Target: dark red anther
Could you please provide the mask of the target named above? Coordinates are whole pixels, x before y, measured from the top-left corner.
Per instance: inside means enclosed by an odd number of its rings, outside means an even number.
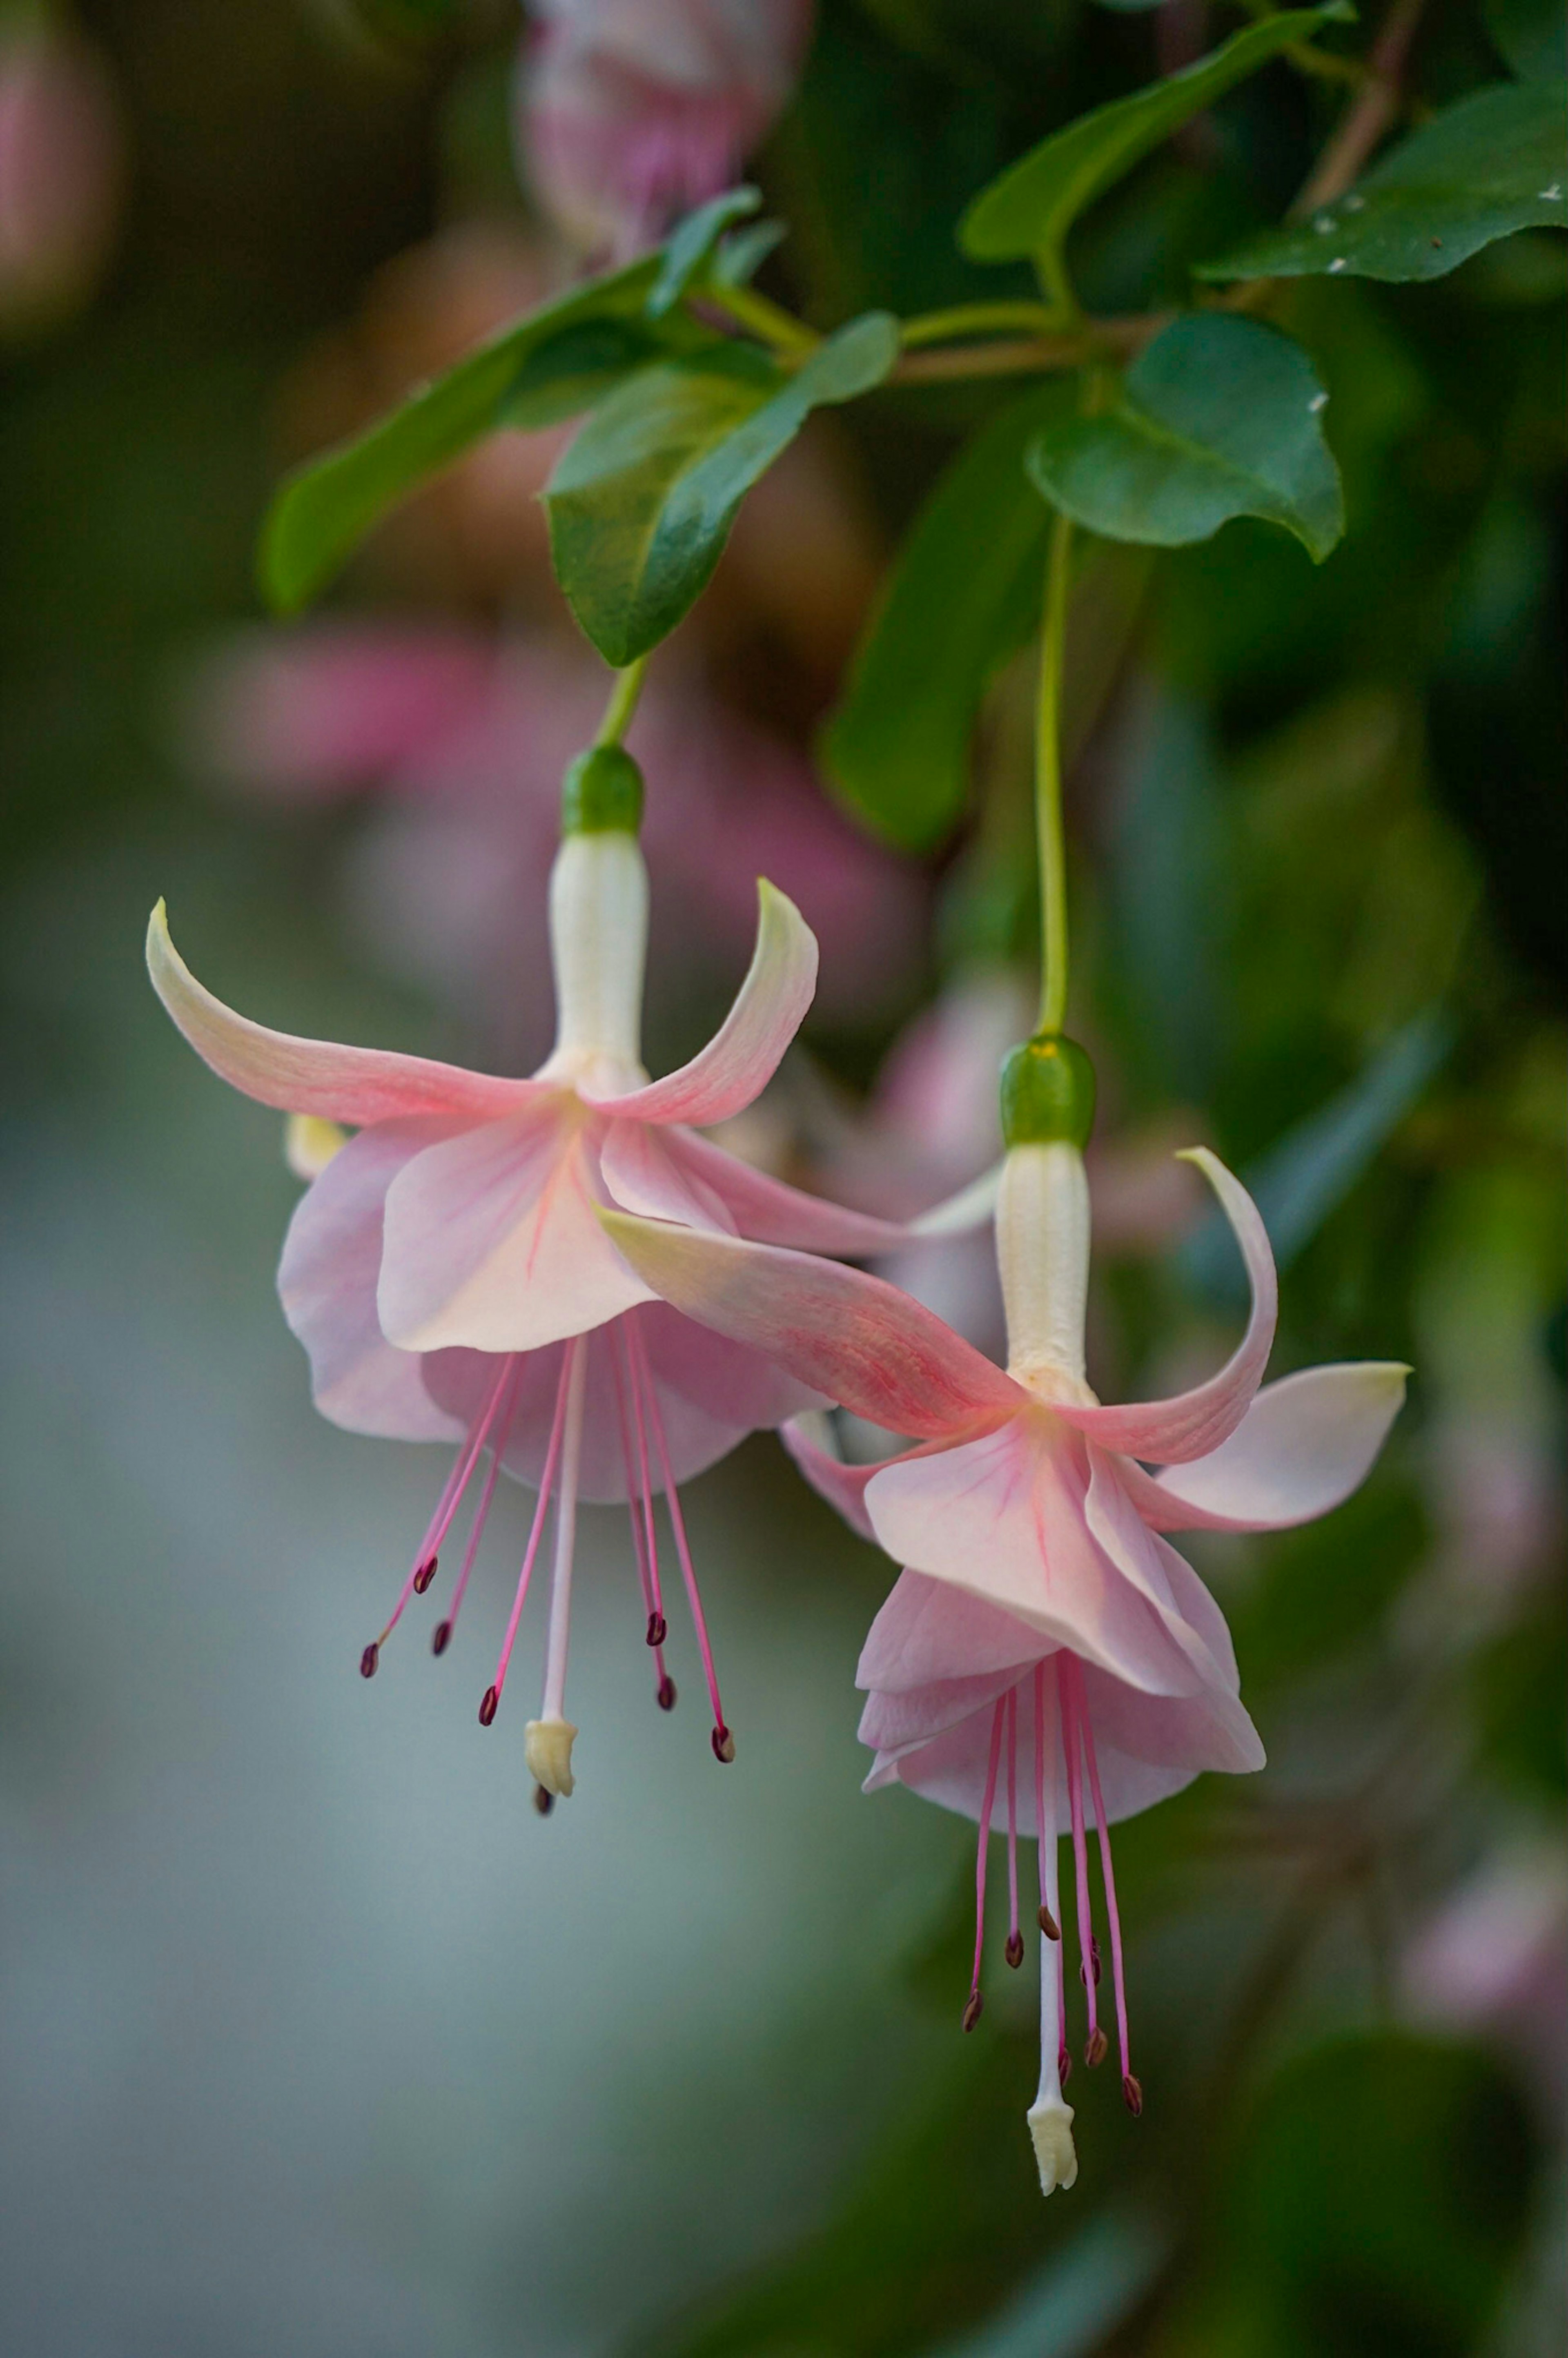
[[[413,1585],[414,1593],[423,1595],[430,1586],[438,1568],[438,1557],[434,1553],[419,1566],[414,1574]]]
[[[436,1627],[432,1634],[431,1648],[433,1655],[439,1658],[446,1650],[452,1634],[452,1622],[449,1619],[443,1619]]]
[[[1135,2117],[1141,2116],[1143,2109],[1143,2093],[1140,2081],[1133,2075],[1128,2074],[1123,2077],[1122,2089],[1124,2102],[1130,2113]]]
[[[534,1805],[536,1812],[542,1817],[547,1817],[553,1809],[556,1796],[543,1785],[535,1785],[534,1795]]]
[[[1085,2062],[1092,2068],[1097,2067],[1104,2061],[1108,2050],[1108,2041],[1103,2028],[1097,2025],[1085,2044]]]
[[[379,1663],[379,1644],[373,1642],[365,1647],[361,1656],[360,1670],[362,1677],[368,1680],[375,1675]]]
[[[1024,1954],[1024,1944],[1021,1932],[1011,1932],[1007,1939],[1004,1952],[1007,1964],[1016,1970],[1022,1965]]]
[[[982,1992],[973,1988],[965,2006],[961,2019],[962,2028],[967,2033],[975,2028],[982,2014],[984,2003]]]
[[[725,1765],[732,1763],[736,1756],[735,1739],[729,1728],[721,1724],[712,1729],[710,1738],[713,1753],[718,1761]]]
[[[649,1648],[660,1648],[665,1643],[667,1637],[667,1621],[661,1611],[649,1614],[646,1629],[645,1642]]]
[[[495,1717],[499,1702],[499,1692],[492,1683],[485,1692],[479,1709],[479,1720],[481,1726],[490,1727]]]
[[[1038,1921],[1041,1931],[1049,1940],[1059,1941],[1061,1936],[1059,1926],[1047,1907],[1043,1902],[1038,1909]]]
[[[674,1680],[667,1674],[662,1678],[656,1690],[655,1698],[659,1708],[665,1712],[672,1711],[676,1705],[677,1692]]]
[[[1073,2060],[1065,2041],[1058,2048],[1057,2067],[1059,2087],[1065,2090],[1073,2071]]]

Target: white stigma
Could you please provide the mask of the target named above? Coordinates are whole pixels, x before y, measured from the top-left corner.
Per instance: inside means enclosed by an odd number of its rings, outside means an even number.
[[[572,1794],[575,1783],[571,1765],[572,1746],[579,1729],[565,1719],[542,1719],[527,1722],[524,1731],[524,1754],[527,1768],[536,1784],[548,1793],[565,1798]]]
[[[1072,2132],[1074,2112],[1057,2093],[1039,2097],[1025,2116],[1035,2151],[1043,2195],[1048,2196],[1058,2189],[1070,2189],[1076,2180],[1077,2163]]]
[[[1090,1207],[1082,1154],[1066,1141],[1013,1146],[1003,1164],[996,1217],[997,1251],[1007,1316],[1010,1373],[1043,1399],[1092,1401],[1086,1379],[1085,1338],[1090,1244]]]
[[[586,1087],[606,1095],[643,1086],[649,1077],[641,1061],[641,1025],[648,909],[647,873],[636,838],[623,829],[568,833],[556,854],[549,886],[549,928],[557,1010],[557,1044],[536,1077]]]

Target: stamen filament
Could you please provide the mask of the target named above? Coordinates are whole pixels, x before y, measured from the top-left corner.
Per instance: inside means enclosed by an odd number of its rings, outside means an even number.
[[[628,1319],[617,1322],[618,1337],[625,1357],[625,1372],[636,1439],[639,1490],[644,1526],[644,1542],[647,1564],[650,1628],[665,1625],[665,1620],[647,1437],[637,1375],[637,1360],[633,1355],[633,1331]]]
[[[396,1626],[411,1596],[427,1589],[435,1569],[435,1558],[456,1513],[508,1380],[516,1364],[514,1354],[506,1356],[487,1401],[458,1453],[389,1618],[378,1639],[363,1650],[361,1661],[361,1675],[371,1678],[378,1666],[380,1650]]]
[[[1073,1669],[1077,1713],[1081,1724],[1090,1790],[1094,1805],[1111,1945],[1114,1995],[1120,2064],[1124,2084],[1130,2080],[1129,2035],[1121,1931],[1112,1863],[1112,1851],[1081,1666],[1075,1662]]]
[[[690,1552],[661,1414],[642,1337],[633,1334],[631,1345],[645,1397],[647,1418],[664,1481],[665,1498],[699,1649],[713,1718],[711,1741],[716,1758],[726,1765],[735,1758],[734,1739],[724,1719],[710,1639]]]
[[[448,1612],[432,1635],[432,1650],[439,1657],[449,1643],[476,1559],[501,1473],[503,1455],[515,1413],[520,1372],[514,1364],[514,1377],[503,1422],[495,1438],[492,1458]]]
[[[494,1677],[480,1705],[481,1723],[488,1727],[493,1720],[506,1680],[509,1662],[542,1535],[560,1448],[565,1420],[570,1363],[569,1353],[563,1365],[551,1430],[534,1515]]]
[[[1015,1970],[1022,1966],[1024,1952],[1019,1920],[1018,1827],[1017,1795],[1018,1698],[1016,1687],[1010,1690],[1006,1697],[1006,1755],[1007,1855],[1009,1898],[1009,1930],[1005,1949],[1006,1962]]]
[[[648,1557],[640,1509],[645,1510],[647,1502],[638,1488],[633,1454],[621,1349],[611,1349],[611,1365],[627,1494],[632,1544],[645,1617],[646,1639],[654,1653],[655,1674],[655,1698],[662,1701],[667,1684],[673,1700],[673,1682],[668,1681],[664,1657],[665,1625],[662,1611],[655,1608],[649,1575]]]
[[[993,1712],[987,1775],[979,1825],[976,1869],[976,1933],[970,1991],[961,2020],[965,2031],[972,2029],[979,2017],[984,2005],[979,1986],[984,1941],[986,1887],[989,1842],[998,1779],[1005,1712],[1005,1698],[1000,1698]]]

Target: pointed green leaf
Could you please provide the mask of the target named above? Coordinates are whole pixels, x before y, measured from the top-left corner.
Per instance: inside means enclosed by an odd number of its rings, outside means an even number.
[[[1263,276],[1346,275],[1399,282],[1443,276],[1487,243],[1525,227],[1568,227],[1568,163],[1563,151],[1568,90],[1559,81],[1488,86],[1448,108],[1400,144],[1348,193],[1303,224],[1256,236],[1221,260],[1201,265],[1197,275],[1211,281]]]
[[[579,415],[595,405],[635,370],[671,357],[680,350],[688,325],[691,348],[714,345],[719,340],[679,317],[652,326],[645,319],[604,317],[589,319],[564,329],[532,352],[495,412],[492,426],[532,431]]]
[[[1152,343],[1129,373],[1119,406],[1105,416],[1070,418],[1039,437],[1028,455],[1029,474],[1048,501],[1079,523],[1111,538],[1173,546],[1206,539],[1231,518],[1249,514],[1284,525],[1320,563],[1344,532],[1343,506],[1337,470],[1320,430],[1326,396],[1305,352],[1272,329],[1224,313],[1198,313],[1182,317]]]
[[[792,373],[751,345],[729,345],[643,371],[603,402],[557,463],[545,494],[556,573],[581,626],[611,664],[623,665],[648,651],[680,621],[712,574],[741,500],[796,434],[812,407],[852,399],[882,380],[898,354],[898,326],[889,314],[871,312],[837,332]]]
[[[1087,205],[1175,130],[1290,45],[1308,39],[1326,23],[1354,15],[1340,0],[1330,5],[1274,15],[1242,30],[1184,70],[1087,114],[1048,137],[975,198],[959,222],[959,243],[968,254],[980,261],[1003,261],[1058,253],[1071,223]]]
[[[662,267],[646,301],[646,316],[656,320],[671,311],[712,256],[723,234],[735,222],[759,211],[762,198],[756,188],[743,185],[720,194],[686,216],[672,231],[665,245]]]
[[[925,849],[941,840],[962,813],[968,791],[969,737],[981,696],[991,673],[1026,636],[1038,614],[1049,518],[1024,477],[1024,453],[1048,419],[1071,406],[1071,389],[1059,384],[1031,390],[973,438],[950,465],[909,533],[854,663],[846,696],[829,724],[822,746],[827,769],[844,798],[885,838],[909,850]]]
[[[264,527],[259,559],[261,589],[277,611],[295,611],[318,593],[378,518],[497,427],[530,362],[565,330],[591,319],[626,319],[640,311],[662,265],[656,254],[565,295],[507,327],[373,426],[293,472],[276,495]]]

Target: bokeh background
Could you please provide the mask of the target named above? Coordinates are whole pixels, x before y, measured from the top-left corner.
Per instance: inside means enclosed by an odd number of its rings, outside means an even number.
[[[1542,2358],[1562,2345],[1568,1870],[1563,1844],[1562,247],[1548,233],[1504,243],[1424,289],[1302,284],[1294,319],[1327,374],[1351,530],[1315,574],[1292,543],[1234,525],[1162,563],[1111,557],[1085,583],[1075,624],[1075,1029],[1094,1047],[1106,1109],[1094,1163],[1099,1241],[1091,1370],[1108,1393],[1174,1385],[1229,1347],[1239,1277],[1173,1175],[1172,1147],[1201,1137],[1249,1176],[1268,1215],[1284,1274],[1276,1369],[1357,1353],[1415,1368],[1411,1404],[1362,1495],[1322,1526],[1194,1549],[1232,1623],[1271,1767],[1243,1790],[1216,1779],[1128,1826],[1119,1837],[1143,2119],[1122,2115],[1114,2085],[1076,2082],[1081,2177],[1042,2206],[1022,2116],[1034,2086],[1033,1991],[994,1981],[976,2033],[960,2036],[971,1838],[912,1796],[860,1794],[852,1671],[890,1572],[799,1486],[769,1437],[691,1487],[695,1543],[741,1750],[720,1777],[704,1727],[652,1708],[622,1520],[589,1512],[573,1706],[584,1731],[570,1807],[539,1821],[529,1805],[519,1716],[481,1737],[472,1710],[524,1501],[505,1500],[490,1588],[438,1666],[401,1635],[368,1687],[356,1676],[441,1470],[425,1452],[347,1437],[314,1418],[270,1284],[297,1184],[276,1120],[220,1088],[180,1044],[146,990],[139,944],[150,902],[164,892],[196,970],[248,1011],[288,1027],[524,1067],[545,1044],[544,877],[562,764],[603,694],[548,579],[535,492],[549,436],[504,437],[384,528],[327,611],[287,631],[264,622],[250,585],[258,514],[286,461],[347,430],[578,265],[524,191],[513,133],[518,22],[501,0],[140,0],[0,14],[0,932],[8,1076],[4,1098],[4,1609],[0,1609],[0,2336],[17,2358]],[[899,531],[959,438],[999,395],[911,388],[817,423],[745,511],[713,590],[656,662],[633,739],[650,778],[654,1069],[697,1044],[744,965],[753,877],[764,869],[798,899],[823,942],[823,990],[801,1050],[734,1144],[796,1177],[898,1211],[957,1185],[991,1159],[997,1056],[1028,1021],[1027,668],[1003,670],[987,704],[962,838],[923,867],[857,835],[821,786],[810,752]],[[1073,0],[827,0],[794,101],[755,161],[772,204],[793,222],[762,282],[830,324],[871,302],[912,310],[975,291],[950,239],[959,205],[1011,152],[1094,99],[1184,61],[1216,27],[1197,0],[1117,16]],[[1098,308],[1134,308],[1289,199],[1337,102],[1281,64],[1234,94],[1085,229],[1079,279]],[[1420,88],[1439,101],[1499,71],[1516,10],[1435,0],[1416,52]],[[982,1255],[950,1253],[896,1272],[993,1340],[998,1309]]]

